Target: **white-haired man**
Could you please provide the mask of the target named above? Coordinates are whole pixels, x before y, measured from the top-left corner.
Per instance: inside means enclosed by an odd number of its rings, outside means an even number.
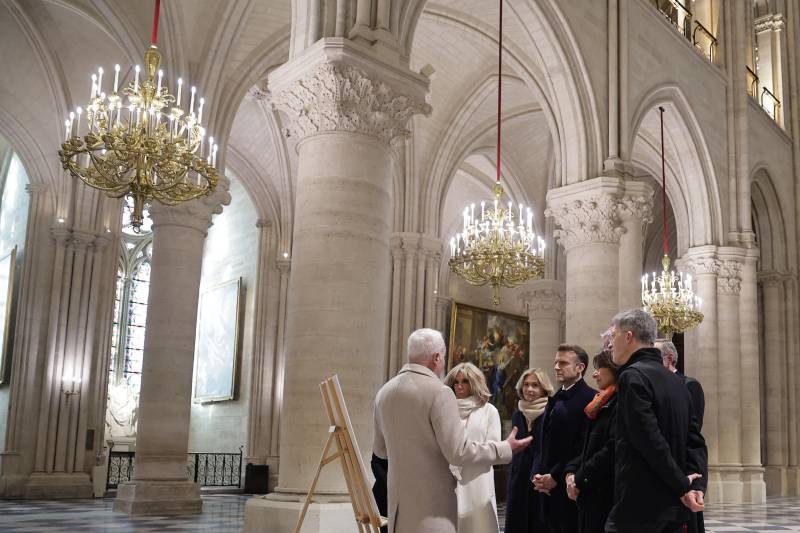
[[[513,454],[522,450],[529,445],[531,438],[517,440],[515,429],[504,442],[479,443],[468,441],[458,413],[458,407],[453,391],[442,383],[441,378],[444,374],[446,350],[441,333],[431,329],[420,329],[409,335],[407,349],[408,362],[397,375],[381,388],[375,400],[373,454],[388,461],[389,533],[456,533],[458,521],[454,479],[448,465],[480,464],[485,465],[509,463]]]

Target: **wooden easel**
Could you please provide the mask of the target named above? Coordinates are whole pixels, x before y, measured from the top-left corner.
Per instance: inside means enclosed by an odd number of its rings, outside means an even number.
[[[337,374],[320,383],[320,388],[329,422],[328,437],[317,469],[293,533],[299,533],[318,481],[322,468],[335,460],[340,460],[348,492],[353,508],[359,533],[380,533],[380,527],[387,524],[387,519],[380,516],[374,497],[368,485],[366,472],[342,393]],[[337,451],[329,454],[334,443]]]

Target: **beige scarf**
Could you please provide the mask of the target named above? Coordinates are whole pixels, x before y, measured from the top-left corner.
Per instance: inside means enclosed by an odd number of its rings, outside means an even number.
[[[530,431],[535,421],[544,411],[547,404],[548,398],[547,396],[537,399],[532,402],[523,399],[518,401],[518,408],[523,414],[527,422],[528,431]]]
[[[471,396],[464,399],[457,399],[459,410],[459,414],[461,419],[463,420],[469,417],[470,414],[477,409],[483,406],[483,403],[479,402],[475,396]]]

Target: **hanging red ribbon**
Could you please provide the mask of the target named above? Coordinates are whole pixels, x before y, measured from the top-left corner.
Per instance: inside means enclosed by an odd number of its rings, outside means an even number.
[[[155,0],[154,14],[153,21],[153,26],[151,38],[151,45],[155,46],[157,43],[158,30],[160,10],[160,0]]]
[[[498,60],[498,92],[497,115],[497,170],[496,181],[499,185],[501,178],[501,116],[502,94],[502,62],[503,14],[503,0],[500,0],[499,5],[499,37]]]
[[[663,117],[665,109],[659,105],[660,119],[661,141],[661,156],[662,178],[662,207],[663,229],[663,242],[664,256],[668,255],[667,224],[666,190],[665,177],[665,165],[664,142],[664,121]]]

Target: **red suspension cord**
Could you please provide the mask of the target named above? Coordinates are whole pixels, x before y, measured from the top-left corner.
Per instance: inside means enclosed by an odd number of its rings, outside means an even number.
[[[151,45],[155,46],[157,43],[158,30],[160,10],[160,0],[155,0],[154,14],[153,21],[153,26],[151,38]]]
[[[503,0],[500,0],[499,19],[499,37],[498,60],[498,92],[497,115],[497,168],[496,183],[500,184],[501,176],[501,116],[502,94],[502,61],[503,15]]]
[[[661,156],[662,178],[662,195],[663,241],[664,255],[668,256],[667,226],[666,190],[665,173],[664,135],[664,119],[663,117],[665,109],[659,105],[660,119],[661,141]]]

